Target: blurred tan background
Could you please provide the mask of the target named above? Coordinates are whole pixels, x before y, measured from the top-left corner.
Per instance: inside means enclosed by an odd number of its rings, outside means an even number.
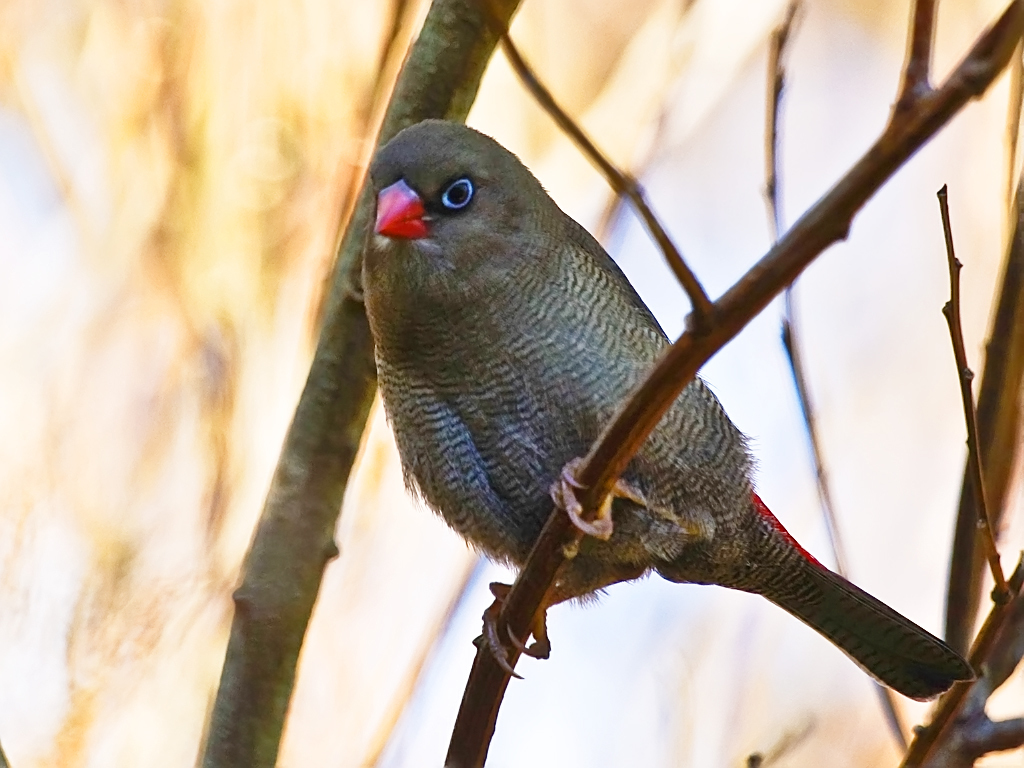
[[[192,766],[227,640],[233,586],[315,343],[317,312],[343,216],[371,145],[382,52],[395,10],[388,2],[5,0],[0,1],[0,738],[13,766]],[[983,102],[972,105],[870,202],[847,241],[828,252],[798,283],[798,315],[853,580],[933,631],[940,631],[948,551],[964,455],[962,417],[942,306],[949,292],[934,192],[947,182],[964,282],[965,333],[977,371],[1006,233],[1005,125],[1008,90],[1005,76]],[[893,765],[899,757],[869,680],[839,652],[766,601],[722,590],[649,581],[614,587],[600,605],[552,611],[553,659],[522,664],[499,720],[489,766],[740,766],[756,750],[780,767]],[[526,0],[512,33],[554,92],[616,161],[641,173],[655,206],[712,295],[722,293],[770,244],[761,190],[767,36],[784,11],[782,0]],[[307,638],[281,757],[281,766],[427,766],[441,763],[492,578],[503,577],[404,494],[392,444],[378,409],[338,527],[340,558],[330,565]],[[791,54],[782,133],[783,204],[789,222],[828,188],[881,130],[896,88],[910,8],[904,3],[807,0]],[[829,562],[804,435],[778,335],[779,307],[773,306],[707,366],[704,374],[755,447],[761,496],[810,551]],[[499,55],[489,71],[470,121],[520,153],[563,207],[592,229],[600,225],[611,200],[604,184],[519,87]],[[628,210],[605,226],[605,241],[671,335],[680,331],[686,301]],[[1001,5],[993,0],[946,0],[940,7],[936,67],[944,74]],[[992,703],[995,715],[1024,711],[1024,686],[1016,675]],[[1014,559],[1024,534],[1016,514],[1001,539],[1005,563]],[[418,3],[398,33],[406,41],[426,6]],[[921,705],[899,703],[909,723],[924,715]],[[1019,765],[1018,755],[989,758],[992,765]]]

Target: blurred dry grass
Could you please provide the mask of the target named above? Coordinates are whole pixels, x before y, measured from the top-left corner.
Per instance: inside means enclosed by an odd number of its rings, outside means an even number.
[[[13,766],[192,766],[226,643],[232,589],[310,358],[321,291],[353,185],[370,145],[383,40],[392,22],[392,3],[174,0],[128,3],[111,0],[4,0],[0,12],[0,737]],[[341,557],[329,569],[305,644],[281,765],[370,765],[386,744],[436,636],[475,559],[462,543],[403,494],[393,449],[378,408],[338,530]],[[724,116],[722,101],[746,94],[762,44],[784,3],[740,0],[563,0],[527,3],[512,33],[554,91],[616,161],[627,167],[673,160],[695,135],[701,153]],[[748,647],[748,618],[698,607],[695,640],[684,646],[673,623],[658,642],[674,676],[657,682],[681,703],[657,712],[669,725],[663,754],[713,756],[754,743],[768,749],[807,718],[779,705],[778,687],[754,678],[702,713],[676,717],[697,691],[722,685],[714,663],[693,671],[706,655],[729,665],[733,649]],[[528,159],[563,207],[592,224],[608,201],[604,185],[518,87],[500,60],[490,70],[471,119]],[[873,709],[850,710],[838,697],[807,743],[793,745],[794,765],[821,762],[834,740],[877,731],[848,758],[868,765],[891,753]],[[975,307],[968,330],[977,348],[995,260],[993,215],[970,186],[975,215],[955,221],[965,240],[979,239],[991,263],[965,276]],[[859,35],[901,45],[904,6],[821,2],[857,20]],[[940,61],[974,34],[969,24],[940,25]],[[959,20],[986,19],[995,3],[950,3]],[[741,738],[729,739],[728,700],[749,720]],[[559,680],[556,661],[528,682],[535,692]],[[707,246],[697,271],[716,272],[718,251]],[[772,638],[787,643],[802,630],[785,624]],[[734,635],[731,645],[701,634],[711,627]],[[706,245],[697,226],[682,248]],[[672,199],[666,218],[687,216]],[[457,664],[449,674],[458,688],[465,674]],[[976,154],[986,158],[999,150],[983,144]],[[762,219],[756,179],[749,187]],[[989,184],[979,170],[966,183]],[[718,176],[700,180],[713,191]]]
[[[7,164],[0,361],[0,487],[4,487],[0,565],[7,608],[0,632],[3,680],[0,732],[12,761],[19,765],[186,765],[194,761],[209,696],[219,671],[233,584],[309,358],[319,297],[353,178],[367,151],[370,98],[389,12],[388,4],[185,2],[127,4],[101,1],[58,4],[8,2],[0,10],[0,92],[8,135],[27,126],[26,155]],[[41,200],[23,198],[32,185],[55,188]]]
[[[368,149],[382,43],[395,11],[389,3],[81,2],[50,4],[13,0],[0,7],[0,89],[5,151],[0,334],[0,485],[3,489],[0,577],[7,608],[0,624],[0,735],[15,765],[181,765],[193,762],[225,641],[231,590],[310,356],[318,305],[342,215]],[[464,546],[420,510],[410,513],[379,418],[338,536],[343,555],[328,577],[307,647],[283,761],[296,764],[379,750],[414,671],[473,558]],[[621,6],[606,2],[589,17],[610,45],[598,71],[574,71],[569,81],[596,90],[647,7],[637,4],[624,27]],[[402,577],[416,575],[423,550],[438,564],[408,589]],[[567,17],[533,17],[536,35],[550,35]],[[391,642],[365,619],[390,612]],[[593,60],[573,54],[548,66],[592,67]],[[341,741],[331,749],[309,735],[332,729]]]

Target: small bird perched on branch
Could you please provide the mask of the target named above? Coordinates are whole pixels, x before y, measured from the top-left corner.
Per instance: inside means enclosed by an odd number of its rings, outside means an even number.
[[[495,141],[460,124],[427,120],[404,130],[377,153],[370,172],[377,199],[376,223],[369,237],[362,270],[366,308],[375,343],[380,388],[408,483],[459,533],[491,557],[522,567],[550,512],[552,495],[588,535],[559,571],[548,604],[585,596],[606,586],[654,571],[670,581],[713,584],[763,595],[829,639],[879,681],[914,699],[930,698],[974,674],[967,663],[937,638],[820,564],[795,541],[751,489],[751,461],[743,436],[699,377],[688,385],[622,474],[613,496],[593,523],[582,520],[573,493],[575,460],[587,452],[624,397],[639,383],[669,343],[657,321],[607,253],[582,227],[562,212],[518,159]],[[547,637],[538,625],[534,655],[547,655]],[[508,665],[499,643],[491,636],[492,650]]]

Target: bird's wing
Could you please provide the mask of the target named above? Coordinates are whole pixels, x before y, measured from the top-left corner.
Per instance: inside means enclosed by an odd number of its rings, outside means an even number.
[[[567,234],[579,253],[582,269],[595,269],[603,273],[611,283],[615,293],[639,314],[639,318],[663,339],[667,341],[667,336],[655,317],[617,264],[591,234],[574,220],[567,216]]]

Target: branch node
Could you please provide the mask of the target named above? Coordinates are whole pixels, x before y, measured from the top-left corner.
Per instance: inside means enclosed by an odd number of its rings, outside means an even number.
[[[997,586],[993,587],[991,594],[991,599],[996,605],[1003,606],[1007,605],[1013,597],[1013,593],[1007,585],[1003,585],[1002,587]]]
[[[328,541],[325,547],[324,557],[325,563],[333,560],[340,555],[340,550],[333,538]]]

